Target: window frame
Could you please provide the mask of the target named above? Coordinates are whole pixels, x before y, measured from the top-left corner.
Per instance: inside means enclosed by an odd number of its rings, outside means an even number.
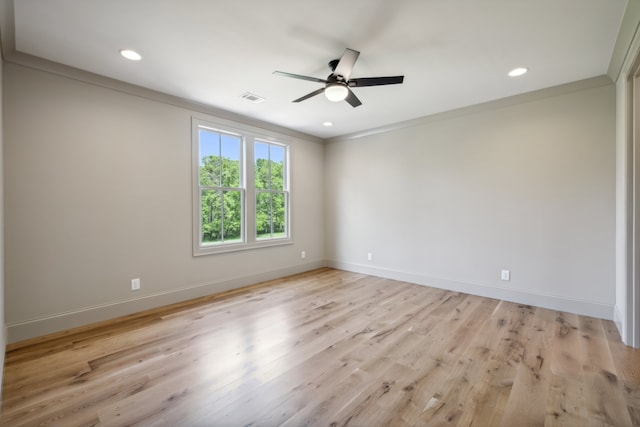
[[[192,134],[191,138],[192,150],[192,236],[193,256],[198,256],[247,250],[258,248],[293,244],[291,205],[292,207],[290,162],[292,145],[290,140],[285,136],[249,126],[245,126],[237,123],[219,119],[214,120],[192,117]],[[243,190],[241,208],[241,241],[224,242],[211,244],[203,244],[202,240],[201,205],[200,162],[200,143],[199,132],[202,129],[240,137],[241,144],[240,153],[240,185]],[[256,142],[273,144],[284,148],[284,186],[287,192],[287,199],[285,203],[285,219],[286,235],[282,237],[257,239],[256,226],[256,194],[254,170],[255,166],[254,148]]]

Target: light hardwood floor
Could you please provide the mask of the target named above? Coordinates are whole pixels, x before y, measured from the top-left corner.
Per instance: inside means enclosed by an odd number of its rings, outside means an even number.
[[[6,355],[1,424],[5,426],[59,425],[64,426],[277,426],[449,426],[640,426],[640,352],[623,346],[612,322],[341,271],[322,269],[242,290],[154,310],[130,317],[10,346]]]

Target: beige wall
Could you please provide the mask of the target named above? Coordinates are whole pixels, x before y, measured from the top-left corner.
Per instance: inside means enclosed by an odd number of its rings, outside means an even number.
[[[608,79],[599,79],[590,88],[576,83],[575,90],[568,87],[477,107],[461,112],[410,123],[405,127],[378,134],[335,141],[327,146],[325,155],[326,199],[327,254],[330,265],[367,273],[612,319],[615,300],[615,87]],[[500,281],[501,268],[511,270],[511,281]],[[367,261],[367,253],[372,253],[373,261]]]
[[[14,64],[7,63],[4,71],[6,243],[6,319],[9,329],[9,340],[14,341],[82,324],[321,266],[324,262],[323,197],[323,145],[300,138],[291,138],[293,245],[193,258],[191,239],[191,117],[217,119],[187,109]],[[130,292],[131,278],[141,278],[142,291]],[[307,260],[301,260],[300,250],[306,250]]]

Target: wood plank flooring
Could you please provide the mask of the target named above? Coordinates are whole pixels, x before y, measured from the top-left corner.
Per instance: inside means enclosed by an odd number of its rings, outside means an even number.
[[[640,426],[640,351],[624,347],[612,322],[331,269],[322,269],[241,290],[196,300],[10,346],[6,355],[0,425],[9,426],[373,426]]]

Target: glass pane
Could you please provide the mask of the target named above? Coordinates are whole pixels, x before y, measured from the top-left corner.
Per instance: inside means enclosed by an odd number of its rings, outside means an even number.
[[[209,131],[209,130],[199,129],[199,145],[200,185],[205,186],[220,186],[220,133]]]
[[[271,237],[271,197],[270,193],[261,192],[256,194],[256,236],[258,239],[269,238]]]
[[[273,193],[272,197],[273,225],[273,238],[279,238],[286,237],[287,232],[286,227],[286,197],[285,193]]]
[[[201,231],[201,244],[209,244],[220,243],[222,240],[222,196],[221,192],[213,190],[203,190],[201,193],[201,222],[202,226]]]
[[[270,148],[271,172],[271,189],[278,190],[284,190],[284,168],[285,148],[281,146],[271,145]]]
[[[269,189],[269,170],[268,166],[269,152],[269,145],[265,143],[256,142],[254,147],[255,167],[255,185],[257,189]]]
[[[241,147],[241,138],[237,136],[222,134],[221,139],[222,165],[222,187],[240,187],[240,169]]]
[[[224,194],[224,209],[223,236],[225,242],[236,241],[241,241],[242,237],[241,227],[242,221],[242,208],[241,191],[226,191]]]

